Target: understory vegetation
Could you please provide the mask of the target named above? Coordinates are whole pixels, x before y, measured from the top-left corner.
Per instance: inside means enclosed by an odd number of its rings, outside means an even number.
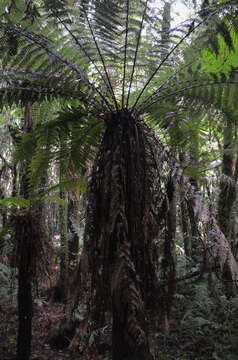
[[[238,359],[238,229],[237,212],[238,148],[237,143],[238,87],[238,6],[235,0],[3,0],[0,5],[0,315],[0,360],[60,359],[111,360],[163,360]]]

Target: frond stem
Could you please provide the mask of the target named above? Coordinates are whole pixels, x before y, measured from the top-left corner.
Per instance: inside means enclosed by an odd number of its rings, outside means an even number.
[[[127,0],[126,9],[127,14],[126,15],[126,29],[125,38],[124,55],[123,73],[122,90],[122,108],[124,108],[124,104],[125,88],[126,69],[127,54],[128,38],[128,33],[129,15],[129,0]]]
[[[179,94],[188,90],[195,89],[193,88],[198,88],[207,86],[220,85],[224,85],[229,84],[233,85],[238,84],[238,81],[230,81],[228,80],[227,82],[221,81],[217,81],[206,83],[193,85],[185,87],[169,93],[162,95],[162,94],[155,99],[155,100],[151,102],[138,113],[139,114],[140,114],[144,113],[146,109],[147,109],[157,102],[160,98],[161,99],[175,95]]]
[[[101,60],[105,73],[108,83],[109,87],[110,87],[114,102],[117,112],[119,110],[116,98],[114,92],[111,82],[110,77],[109,77],[105,62],[100,49],[97,41],[93,30],[88,17],[87,13],[84,8],[83,11],[86,18],[87,22],[89,28],[95,44],[97,50]]]
[[[146,0],[146,2],[142,18],[140,25],[139,33],[138,36],[137,41],[135,54],[133,62],[132,72],[130,77],[130,81],[128,91],[127,99],[126,104],[126,108],[127,106],[128,108],[130,95],[132,84],[133,79],[136,65],[138,52],[141,38],[141,34],[143,26],[144,20],[145,18],[148,5],[148,0]]]
[[[217,13],[217,11],[215,11],[207,17],[201,21],[196,25],[194,25],[193,29],[188,31],[178,43],[171,49],[160,63],[156,69],[155,69],[151,75],[147,80],[145,84],[137,97],[135,102],[131,110],[131,112],[132,114],[134,110],[141,97],[146,89],[150,83],[162,66],[170,56],[184,41],[187,38],[201,25],[204,23],[211,17]]]
[[[169,83],[173,78],[174,77],[180,73],[180,71],[184,70],[185,69],[189,66],[193,64],[194,61],[191,61],[191,62],[187,64],[181,68],[176,71],[170,76],[161,84],[157,90],[156,90],[143,101],[138,108],[138,112],[140,112],[140,109],[143,109],[144,104],[146,107],[147,102],[152,98],[158,94],[161,90],[162,89],[163,89],[165,85]]]
[[[80,48],[92,64],[95,68],[101,77],[107,88],[111,91],[110,85],[109,87],[106,81],[102,73],[92,58],[87,52],[82,45],[78,40],[77,38],[63,21],[56,15],[57,18],[64,27],[68,32],[71,36],[75,42]],[[110,105],[105,96],[105,100],[108,107],[111,112],[113,110]],[[113,96],[113,93],[112,94]]]

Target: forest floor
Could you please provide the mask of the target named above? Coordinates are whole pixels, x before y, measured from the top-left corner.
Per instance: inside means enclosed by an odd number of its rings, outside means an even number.
[[[57,268],[53,277],[41,285],[39,290],[40,296],[34,300],[33,308],[32,335],[33,333],[32,342],[32,349],[31,360],[50,360],[79,359],[79,354],[75,354],[66,349],[52,349],[48,343],[49,333],[53,330],[57,329],[64,316],[64,311],[65,305],[61,302],[56,302],[48,301],[47,296],[43,296],[56,284],[58,273]],[[17,332],[18,325],[16,293],[9,296],[8,300],[0,301],[0,360],[16,360],[16,354]]]
[[[40,304],[40,302],[34,304],[33,330],[32,349],[32,353],[31,360],[54,360],[73,359],[72,354],[66,350],[53,350],[47,343],[48,332],[53,328],[57,328],[63,315],[64,306],[60,303],[53,303],[49,304],[45,303]],[[1,305],[0,326],[0,360],[15,360],[16,348],[17,324],[17,311],[16,306],[6,303]]]
[[[215,299],[211,294],[206,282],[191,285],[181,288],[176,295],[171,318],[170,333],[165,333],[160,329],[152,331],[150,342],[152,351],[156,360],[238,360],[238,298],[227,299],[224,295],[220,295]],[[105,354],[98,357],[89,357],[79,353],[79,351],[71,352],[67,349],[52,349],[48,343],[48,338],[49,332],[58,327],[64,315],[64,306],[62,303],[49,301],[39,298],[34,301],[33,334],[31,360],[62,360],[67,359],[76,360],[109,360],[109,356]],[[16,348],[17,324],[17,311],[16,302],[6,301],[0,303],[0,360],[15,360]]]

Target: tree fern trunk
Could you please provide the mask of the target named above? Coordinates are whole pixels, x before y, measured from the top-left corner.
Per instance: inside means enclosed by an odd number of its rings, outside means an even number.
[[[32,328],[32,276],[30,273],[29,263],[31,255],[31,243],[34,239],[31,238],[31,231],[28,225],[27,221],[24,220],[24,216],[22,216],[22,219],[17,219],[15,236],[16,236],[18,264],[18,326],[17,349],[17,360],[29,360],[31,352]]]
[[[146,316],[136,272],[133,264],[130,258],[130,245],[128,241],[119,249],[119,257],[112,279],[111,289],[112,293],[112,311],[113,317],[112,340],[112,360],[119,360],[125,359],[129,360],[153,360],[149,350],[147,334]]]
[[[15,235],[17,247],[17,259],[16,257],[18,268],[18,308],[19,320],[17,346],[17,360],[29,360],[31,352],[32,328],[33,305],[32,304],[32,285],[39,274],[44,275],[47,271],[50,249],[47,243],[47,238],[41,217],[41,213],[39,210],[30,208],[22,210],[14,216],[15,220]]]
[[[31,280],[29,280],[29,275],[26,270],[24,264],[26,260],[22,258],[19,265],[18,288],[18,317],[19,325],[18,329],[17,350],[17,360],[26,360],[30,359],[31,350],[32,330],[32,318],[33,314],[32,303],[32,287]]]
[[[32,329],[32,288],[30,272],[28,265],[29,265],[29,258],[31,255],[31,242],[35,240],[30,238],[31,232],[23,218],[23,221],[16,224],[16,237],[18,261],[18,313],[19,317],[18,321],[19,325],[18,327],[17,350],[17,360],[29,360],[31,351]],[[27,171],[28,164],[21,164],[20,195],[21,196],[27,198],[29,197],[29,187]],[[30,132],[32,128],[32,121],[31,106],[26,104],[24,115],[24,131]]]
[[[58,300],[66,300],[67,296],[68,280],[68,263],[69,259],[68,238],[68,204],[59,204],[59,221],[60,243],[60,275],[58,284],[57,288],[58,294],[57,293]],[[64,139],[65,138],[61,137],[60,142],[60,151],[62,157],[60,161],[59,171],[60,191],[59,195],[62,200],[66,201],[68,197],[65,189],[64,188],[64,181],[66,169],[66,160],[65,162],[62,154],[64,146]]]
[[[151,207],[156,196],[152,191],[156,191],[148,145],[142,122],[132,117],[125,110],[111,115],[107,119],[107,126],[99,153],[95,162],[88,198],[87,220],[85,230],[85,248],[88,255],[91,274],[91,303],[92,319],[95,327],[101,327],[104,323],[106,313],[112,310],[113,316],[113,360],[118,359],[118,347],[122,348],[120,353],[123,359],[149,359],[147,332],[145,325],[145,313],[142,307],[133,307],[135,299],[132,293],[127,292],[125,284],[130,283],[132,288],[136,289],[137,299],[148,308],[154,304],[155,272],[153,253],[153,240],[158,226],[151,215]],[[140,333],[145,335],[142,348],[134,335],[135,329],[125,326],[132,322]],[[127,256],[121,260],[120,255],[125,247],[128,251]]]
[[[64,299],[66,299],[67,295],[68,272],[68,248],[67,227],[67,205],[65,204],[60,204],[59,209],[59,220],[60,242],[60,275],[58,287],[59,293],[59,300]],[[60,197],[62,200],[66,200],[66,193],[65,191],[61,189],[60,192]]]

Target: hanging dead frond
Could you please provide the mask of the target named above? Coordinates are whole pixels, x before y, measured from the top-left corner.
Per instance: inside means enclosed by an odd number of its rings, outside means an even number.
[[[214,216],[206,205],[202,197],[190,183],[188,179],[184,174],[182,169],[179,163],[167,147],[165,147],[161,141],[151,132],[150,135],[154,140],[153,144],[157,144],[157,148],[154,148],[154,153],[159,162],[163,162],[167,163],[170,169],[170,176],[174,179],[177,188],[183,191],[184,198],[193,212],[194,217],[202,224],[206,235],[206,244],[210,246],[210,253],[212,258],[215,263],[215,267],[219,264],[221,272],[226,264],[228,266],[231,276],[232,281],[237,282],[238,280],[238,265],[232,253],[229,243],[220,229]]]
[[[111,284],[112,300],[113,325],[112,330],[112,339],[113,359],[118,360],[125,358],[130,354],[135,358],[146,360],[151,360],[152,358],[148,350],[148,340],[145,309],[140,290],[140,284],[134,264],[131,260],[130,249],[130,243],[128,240],[126,243],[122,244],[119,250],[119,255],[112,278]]]

